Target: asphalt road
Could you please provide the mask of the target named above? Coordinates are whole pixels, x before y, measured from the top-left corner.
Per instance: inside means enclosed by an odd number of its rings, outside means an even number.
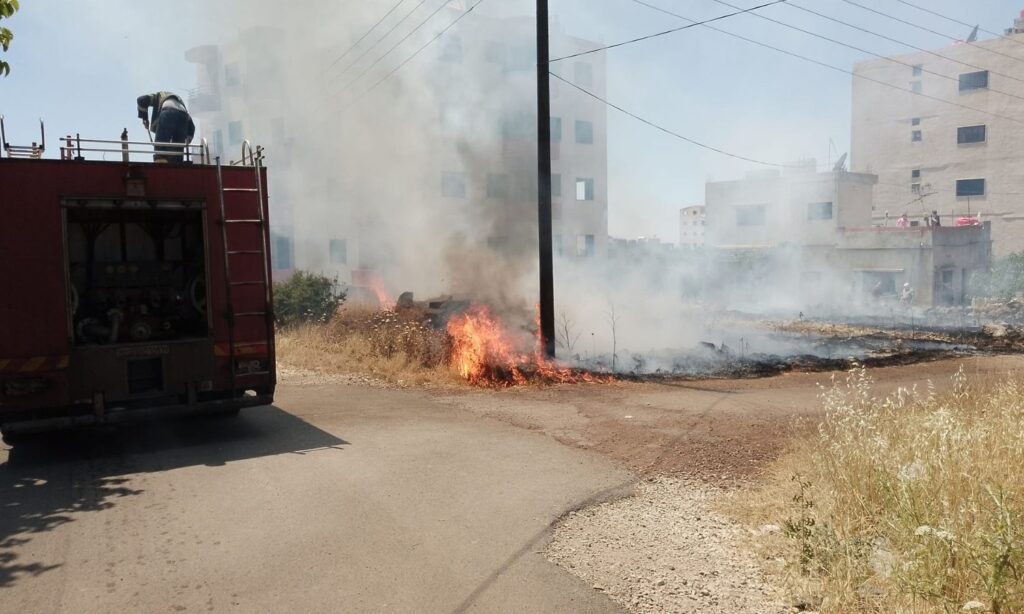
[[[247,410],[238,418],[196,419],[52,436],[30,445],[0,452],[0,613],[170,612],[619,612],[608,598],[547,561],[540,554],[552,523],[566,511],[628,491],[632,476],[597,454],[562,445],[548,436],[435,402],[427,393],[330,385],[280,387],[277,406]]]

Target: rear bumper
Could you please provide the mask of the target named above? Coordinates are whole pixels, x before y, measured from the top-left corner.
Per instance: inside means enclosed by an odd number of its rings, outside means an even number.
[[[151,419],[224,412],[250,407],[263,406],[273,403],[273,393],[269,393],[226,399],[205,401],[189,404],[172,404],[130,408],[111,407],[100,413],[90,413],[56,410],[44,414],[39,411],[19,415],[15,413],[0,416],[0,428],[6,433],[22,433],[45,432],[92,425],[108,424]]]

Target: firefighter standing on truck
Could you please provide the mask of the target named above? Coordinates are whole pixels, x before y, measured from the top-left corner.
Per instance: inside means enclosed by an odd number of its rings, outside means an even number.
[[[162,145],[155,146],[154,162],[182,162],[185,146],[192,141],[195,133],[195,125],[180,97],[170,92],[158,92],[141,96],[137,99],[139,116],[147,130],[155,132],[155,142],[181,144],[181,147]],[[151,120],[147,116],[149,107],[152,107]]]

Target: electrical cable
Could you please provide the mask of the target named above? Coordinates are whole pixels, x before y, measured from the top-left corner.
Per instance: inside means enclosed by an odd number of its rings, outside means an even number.
[[[379,57],[352,79],[342,86],[341,90],[346,90],[357,82],[385,58],[393,52],[428,22],[438,13],[449,5],[449,0],[442,0],[441,4],[414,28],[410,31],[383,54]],[[464,15],[473,9],[468,9],[461,15]]]
[[[908,6],[933,15],[957,24],[972,28],[976,27],[981,32],[996,36],[1000,38],[1008,40],[1016,44],[1024,45],[1024,42],[1016,40],[1009,36],[1003,35],[981,27],[977,24],[973,25],[945,15],[935,11],[904,0],[896,0],[896,1]]]
[[[944,79],[959,83],[959,78],[926,69],[922,66],[918,66],[859,47],[817,33],[761,14],[753,13],[753,16],[831,43],[873,56],[877,58],[913,69]],[[988,87],[989,91],[1024,101],[1024,96]],[[717,3],[732,8],[740,8],[723,0],[711,0]]]
[[[338,57],[325,69],[325,73],[330,71],[350,53],[396,10],[406,1],[404,0],[400,0],[390,9],[368,30],[360,37],[342,54]]]
[[[411,55],[363,92],[341,110],[344,111],[352,107],[360,100],[397,72],[430,45],[441,37],[448,31],[486,0],[479,0],[462,13],[452,22],[440,31],[432,38],[419,48]],[[443,6],[447,6],[447,0]]]
[[[903,92],[937,101],[945,104],[1010,121],[1024,124],[1023,120],[973,107],[902,87],[897,85],[861,74],[818,60],[721,29],[711,25],[704,25],[708,29],[781,53],[839,72]],[[695,21],[649,3],[642,0],[630,0],[633,2],[657,11],[688,21]]]
[[[548,61],[552,63],[574,58],[640,42],[677,32],[697,26],[717,21],[777,4],[787,2],[787,0],[773,0],[773,1],[753,7],[728,14],[719,16],[700,22],[695,22],[686,26],[680,27],[625,41],[569,55],[555,58]]]
[[[784,168],[796,168],[796,166],[768,162],[733,153],[695,140],[680,134],[633,113],[564,78],[557,74],[549,72],[551,76],[565,83],[586,95],[628,116],[662,132],[670,135],[693,145],[736,159],[768,166]]]
[[[931,50],[891,37],[887,36],[871,30],[836,18],[814,10],[798,5],[790,1],[785,4],[793,8],[845,26],[877,37],[890,42],[896,43],[923,53],[951,62],[977,70],[987,70],[992,74],[1023,83],[1024,79],[996,71],[974,64],[943,55]]]
[[[349,64],[339,73],[331,79],[332,83],[336,82],[354,68],[364,58],[383,41],[385,40],[399,27],[421,7],[428,1],[426,0],[421,0],[413,8],[394,24],[379,38],[359,55],[354,61]]]
[[[969,45],[985,51],[992,54],[1002,56],[1020,62],[1024,62],[1024,58],[1022,58],[997,51],[976,44],[976,43],[964,41],[953,36],[916,24],[912,22],[884,12],[858,3],[851,0],[840,0],[843,2],[867,11],[932,34],[946,38],[955,42]]]

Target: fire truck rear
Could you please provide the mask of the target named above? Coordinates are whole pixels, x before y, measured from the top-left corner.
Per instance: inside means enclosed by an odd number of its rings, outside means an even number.
[[[266,179],[262,149],[243,145],[241,160],[231,163],[211,158],[206,143],[179,145],[129,141],[125,132],[120,140],[62,138],[59,160],[45,158],[45,132],[37,145],[8,145],[0,117],[3,153],[0,157],[0,428],[7,439],[19,433],[117,421],[146,416],[212,412],[235,413],[243,407],[271,404],[276,381]],[[165,151],[177,147],[178,159],[169,163],[151,163],[155,147]]]

